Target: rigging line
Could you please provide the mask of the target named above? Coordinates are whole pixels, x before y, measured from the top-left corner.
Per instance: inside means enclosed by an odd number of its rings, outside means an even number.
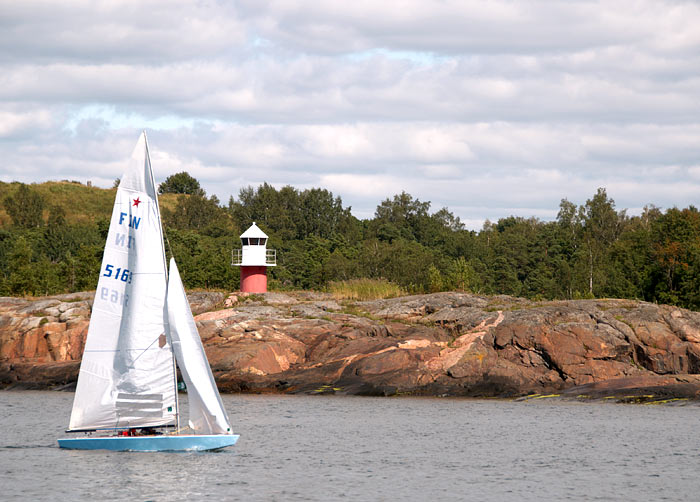
[[[158,341],[161,335],[160,335],[154,339],[144,350],[143,348],[141,352],[133,361],[133,363],[137,363],[135,362],[145,353],[151,348],[156,341]],[[132,350],[137,350],[135,349],[129,349]]]
[[[157,212],[157,221],[161,236],[161,247],[163,259],[163,263],[166,282],[166,304],[167,302],[167,290],[169,281],[168,272],[168,266],[166,260],[165,246],[164,239],[165,233],[163,225],[158,196],[152,169],[146,131],[143,131],[146,154],[146,158],[148,162],[148,171],[150,175],[151,186],[154,188],[154,199]],[[174,392],[175,396],[175,408],[176,426],[178,430],[180,426],[179,403],[177,373],[177,366],[175,352],[172,350],[173,346],[172,339],[170,335],[170,329],[167,320],[165,323],[165,335],[170,345],[172,360]]]
[[[175,431],[177,435],[181,431],[180,427],[179,404],[177,377],[177,372],[176,359],[174,349],[174,343],[170,334],[169,319],[165,321],[167,337],[170,343],[173,356],[173,367],[175,378],[175,412],[176,420]],[[167,243],[167,247],[170,253],[170,257],[174,259],[174,252],[167,235],[166,228],[161,219],[161,228],[164,244]],[[170,288],[169,279],[166,291]],[[165,248],[164,253],[165,255]]]
[[[166,232],[166,228],[162,221],[161,222],[163,235],[164,239],[167,244],[167,247],[170,253],[171,258],[174,258],[174,252],[172,247],[170,243]]]

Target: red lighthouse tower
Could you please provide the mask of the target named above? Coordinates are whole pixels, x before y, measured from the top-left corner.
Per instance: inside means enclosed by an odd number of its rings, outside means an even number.
[[[232,265],[239,266],[241,271],[240,288],[241,292],[256,293],[263,293],[267,292],[267,283],[266,268],[270,266],[276,266],[276,250],[271,250],[266,248],[268,237],[255,223],[240,236],[241,240],[242,248],[233,251],[233,256]]]

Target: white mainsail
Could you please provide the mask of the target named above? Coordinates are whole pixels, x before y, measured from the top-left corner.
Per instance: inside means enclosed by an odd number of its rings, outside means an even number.
[[[189,406],[189,425],[198,434],[231,434],[230,424],[218,391],[192,315],[175,261],[171,257],[168,283],[167,304],[170,334],[177,362],[187,387]]]
[[[174,367],[171,348],[166,333],[167,314],[165,310],[166,288],[166,267],[160,216],[145,132],[139,138],[118,188],[92,311],[70,422],[70,430],[156,426],[176,423],[176,397]]]

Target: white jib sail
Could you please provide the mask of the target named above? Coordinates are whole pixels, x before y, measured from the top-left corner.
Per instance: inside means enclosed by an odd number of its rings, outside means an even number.
[[[175,423],[175,382],[171,348],[165,333],[167,320],[165,311],[166,273],[161,223],[145,133],[139,139],[118,188],[92,311],[70,422],[70,430],[130,427],[145,427]]]
[[[189,425],[198,434],[231,434],[230,424],[217,388],[191,312],[175,261],[171,258],[170,265],[167,298],[167,308],[170,333],[177,362],[187,387],[189,406]]]

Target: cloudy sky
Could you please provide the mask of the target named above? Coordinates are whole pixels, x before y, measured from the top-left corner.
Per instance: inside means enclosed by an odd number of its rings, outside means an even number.
[[[700,204],[700,3],[693,1],[519,1],[515,0],[297,1],[66,1],[0,0],[0,181],[35,181],[73,179],[108,187],[121,172],[141,129],[148,132],[156,181],[185,169],[225,203],[243,187],[267,182],[279,187],[289,184],[297,188],[324,187],[339,195],[357,217],[371,217],[379,201],[404,190],[437,209],[446,206],[473,228],[480,228],[484,220],[513,215],[553,219],[563,197],[580,204],[604,186],[619,208],[635,213],[649,202],[664,207]]]

